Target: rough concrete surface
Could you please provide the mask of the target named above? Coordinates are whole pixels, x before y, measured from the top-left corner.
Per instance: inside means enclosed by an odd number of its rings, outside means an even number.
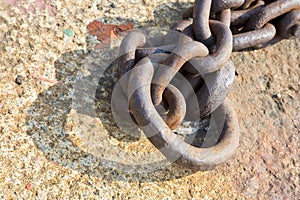
[[[123,24],[134,22],[136,28],[145,26],[165,29],[178,20],[183,9],[190,5],[191,1],[141,0],[120,1],[98,0],[94,1],[0,0],[0,134],[0,199],[201,199],[298,199],[300,195],[299,179],[300,173],[299,155],[300,109],[300,39],[285,40],[273,46],[260,50],[232,53],[232,59],[236,67],[236,79],[229,97],[237,113],[240,127],[240,145],[234,158],[212,171],[195,172],[173,165],[143,174],[135,172],[129,168],[133,163],[145,161],[143,156],[148,155],[151,160],[164,160],[163,156],[142,136],[139,140],[122,135],[111,120],[107,88],[111,87],[116,69],[107,67],[111,61],[110,57],[116,55],[119,38],[115,38],[110,47],[100,48],[96,37],[87,34],[87,25],[96,19],[108,23]],[[95,92],[99,102],[85,96]],[[124,164],[115,166],[111,159]],[[106,74],[100,81],[97,73]],[[83,108],[92,108],[91,113]],[[78,99],[73,97],[80,94]]]

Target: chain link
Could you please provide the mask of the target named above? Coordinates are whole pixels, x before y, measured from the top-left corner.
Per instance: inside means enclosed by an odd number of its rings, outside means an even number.
[[[172,26],[169,32],[165,35],[154,38],[147,38],[140,32],[131,32],[124,38],[120,47],[120,56],[118,62],[118,74],[119,78],[129,73],[127,80],[121,84],[122,89],[128,100],[130,113],[133,121],[141,127],[148,138],[168,159],[190,168],[199,169],[209,169],[228,160],[236,151],[239,141],[239,131],[237,119],[234,111],[231,107],[227,96],[234,80],[235,68],[230,59],[231,52],[245,50],[251,48],[261,48],[284,39],[300,36],[300,0],[204,0],[196,0],[193,7],[186,9],[182,14],[183,19]],[[201,147],[197,147],[179,137],[174,131],[184,120],[195,120],[209,118],[210,122],[206,138],[212,138],[213,142],[208,145],[204,142]],[[158,113],[157,108],[160,104],[167,109],[165,113]],[[184,84],[183,78],[188,84]]]

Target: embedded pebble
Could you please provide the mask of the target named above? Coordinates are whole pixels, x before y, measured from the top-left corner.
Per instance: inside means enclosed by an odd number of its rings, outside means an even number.
[[[17,75],[16,80],[15,78],[15,83],[19,85],[21,85],[23,83],[24,79],[24,77],[20,75]]]

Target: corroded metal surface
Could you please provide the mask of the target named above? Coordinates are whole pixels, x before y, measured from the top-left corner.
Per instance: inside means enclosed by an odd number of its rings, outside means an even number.
[[[141,127],[150,141],[171,161],[181,164],[187,167],[199,169],[208,169],[224,162],[233,155],[238,145],[238,124],[234,112],[230,107],[229,103],[225,100],[233,83],[235,70],[234,64],[230,61],[231,51],[243,50],[252,47],[263,47],[281,39],[299,35],[299,10],[300,4],[299,0],[287,1],[280,0],[271,2],[267,1],[253,1],[233,0],[227,1],[209,0],[201,1],[195,0],[194,6],[184,11],[182,20],[172,26],[170,31],[164,36],[147,40],[143,34],[134,32],[128,34],[122,42],[119,53],[119,78],[126,73],[130,74],[126,84],[121,86],[129,102],[129,110],[135,123]],[[206,118],[210,117],[210,125],[215,124],[215,131],[207,133],[205,137],[214,137],[214,141],[209,148],[204,146],[195,148],[191,143],[181,139],[173,131],[185,119],[194,120]],[[182,86],[175,87],[172,83],[179,72],[190,84],[189,88]],[[151,60],[150,55],[164,54],[161,59]],[[165,113],[158,112],[158,106],[164,106]],[[197,103],[192,103],[191,96],[196,97]],[[146,40],[151,41],[150,45],[146,44]],[[280,33],[275,33],[277,28]]]

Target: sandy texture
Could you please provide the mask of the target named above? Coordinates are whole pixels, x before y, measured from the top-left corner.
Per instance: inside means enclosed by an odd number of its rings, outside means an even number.
[[[134,0],[113,2],[104,0],[90,1],[7,0],[0,0],[0,138],[0,195],[1,199],[143,199],[223,199],[295,199],[300,196],[299,178],[300,168],[299,164],[300,102],[300,39],[280,42],[274,46],[261,50],[247,52],[233,53],[232,59],[235,64],[237,73],[235,83],[229,96],[238,115],[240,126],[240,146],[234,158],[225,164],[207,172],[192,172],[174,165],[152,172],[141,174],[135,173],[130,166],[137,162],[146,162],[143,156],[148,155],[150,160],[164,160],[161,155],[143,136],[138,140],[122,134],[111,120],[109,96],[106,90],[116,80],[114,67],[108,67],[117,51],[120,37],[111,42],[111,48],[100,49],[96,37],[87,34],[86,26],[96,18],[103,22],[125,24],[133,21],[136,28],[146,26],[167,30],[170,24],[180,19],[180,14],[184,8],[188,6],[188,1],[167,1],[163,0],[149,1]],[[124,164],[116,167],[110,159]],[[99,78],[98,73],[107,75]]]

